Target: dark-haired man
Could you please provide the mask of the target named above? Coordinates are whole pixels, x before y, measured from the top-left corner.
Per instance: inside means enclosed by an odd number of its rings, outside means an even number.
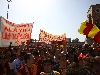
[[[27,52],[21,51],[20,54],[20,56],[12,62],[10,67],[11,73],[11,75],[16,75],[18,71],[23,64],[25,64],[24,57],[26,53]]]
[[[42,62],[43,66],[44,72],[41,72],[40,75],[60,75],[60,73],[56,71],[54,71],[52,70],[53,66],[53,62],[52,59],[48,58],[46,58],[43,60],[43,64]]]

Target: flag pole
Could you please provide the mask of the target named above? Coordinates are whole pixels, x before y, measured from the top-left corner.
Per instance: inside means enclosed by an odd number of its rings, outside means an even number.
[[[8,4],[8,9],[9,11],[9,2],[12,2],[12,0],[7,0]],[[7,12],[7,20],[8,18],[8,11]]]

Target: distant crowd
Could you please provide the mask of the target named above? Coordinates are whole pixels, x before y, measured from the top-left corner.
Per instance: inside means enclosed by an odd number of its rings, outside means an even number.
[[[36,46],[34,43],[33,45],[27,44],[28,45],[23,44],[19,46],[12,46],[12,44],[11,42],[8,48],[2,48],[0,51],[0,75],[100,75],[100,45],[98,44],[94,45],[96,44],[89,45],[89,44],[80,45],[74,44],[76,45],[71,45],[67,44],[64,42],[61,46],[57,44],[51,45],[53,47],[45,46],[40,46],[42,47]]]

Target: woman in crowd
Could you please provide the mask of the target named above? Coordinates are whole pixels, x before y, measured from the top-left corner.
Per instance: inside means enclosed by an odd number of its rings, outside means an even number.
[[[32,64],[33,64],[33,61],[34,57],[31,53],[27,53],[24,57],[25,63],[19,70],[17,74],[18,75],[36,75],[36,71],[35,73],[34,68]]]

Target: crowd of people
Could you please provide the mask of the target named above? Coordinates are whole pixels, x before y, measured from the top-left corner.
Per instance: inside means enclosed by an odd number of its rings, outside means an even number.
[[[39,47],[35,45],[28,45],[30,44],[25,45],[23,44],[19,46],[14,46],[13,47],[11,42],[9,47],[2,50],[1,48],[0,53],[0,75],[100,75],[100,46],[99,44],[93,45],[95,44],[90,45],[88,44],[80,45],[74,44],[76,45],[71,45],[64,43],[63,42],[63,47],[59,46],[61,45],[56,44],[51,47],[43,46],[44,47]]]

